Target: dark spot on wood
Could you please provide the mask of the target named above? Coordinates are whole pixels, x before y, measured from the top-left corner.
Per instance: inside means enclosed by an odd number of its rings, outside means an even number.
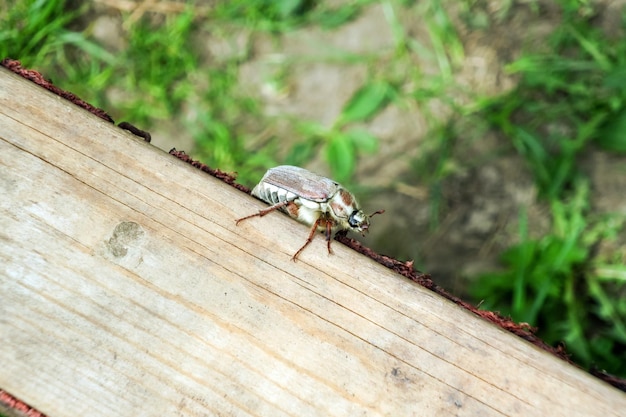
[[[132,222],[120,222],[115,228],[111,237],[105,244],[111,254],[117,258],[126,256],[128,252],[128,246],[134,243],[142,237],[145,233],[139,224]]]

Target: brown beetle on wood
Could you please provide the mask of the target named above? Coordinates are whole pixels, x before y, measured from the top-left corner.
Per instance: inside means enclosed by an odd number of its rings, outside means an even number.
[[[332,254],[331,245],[331,238],[334,233],[343,230],[351,230],[364,234],[368,231],[371,216],[384,212],[383,210],[367,215],[361,210],[353,194],[348,191],[338,183],[328,178],[318,175],[300,167],[284,165],[269,169],[252,191],[252,195],[272,205],[254,214],[238,219],[237,224],[244,220],[258,216],[263,216],[278,209],[286,213],[297,221],[312,226],[310,233],[304,245],[293,255],[292,260],[296,260],[298,256],[313,239],[316,230],[324,231],[326,236],[328,252]]]

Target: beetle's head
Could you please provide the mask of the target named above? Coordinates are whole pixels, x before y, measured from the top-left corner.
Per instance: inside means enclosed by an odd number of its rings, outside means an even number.
[[[369,230],[370,220],[371,217],[377,214],[382,214],[386,210],[379,210],[369,215],[364,214],[364,211],[360,210],[354,210],[348,219],[348,223],[351,229],[355,231],[360,232],[363,236]]]
[[[363,211],[359,209],[355,209],[348,217],[348,224],[350,229],[363,234],[368,231],[370,222],[369,219],[370,216],[366,215]]]

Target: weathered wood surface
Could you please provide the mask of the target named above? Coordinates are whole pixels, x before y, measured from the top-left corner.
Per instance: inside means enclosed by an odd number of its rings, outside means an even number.
[[[336,243],[334,256],[328,256],[322,239],[316,239],[295,264],[289,259],[302,243],[308,229],[277,213],[235,226],[235,219],[263,207],[261,203],[1,68],[0,71],[0,387],[50,416],[103,415],[164,416],[168,415],[277,416],[619,416],[626,410],[626,395]]]

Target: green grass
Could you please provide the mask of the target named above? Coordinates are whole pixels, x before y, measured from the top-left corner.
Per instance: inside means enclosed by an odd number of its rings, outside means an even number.
[[[490,121],[492,127],[511,142],[534,176],[536,186],[551,215],[552,228],[546,235],[533,237],[529,235],[527,215],[523,210],[520,215],[519,243],[502,254],[505,271],[483,275],[474,287],[474,296],[485,301],[484,308],[498,310],[518,321],[527,322],[539,327],[539,333],[547,342],[555,344],[564,341],[574,360],[586,366],[594,366],[626,377],[626,315],[624,261],[618,251],[613,254],[600,253],[595,249],[605,242],[613,240],[623,229],[624,215],[612,214],[598,215],[591,210],[592,203],[587,174],[579,169],[580,162],[592,148],[602,148],[612,152],[625,152],[626,136],[623,129],[625,108],[626,42],[621,38],[611,39],[592,23],[593,13],[581,3],[563,1],[563,22],[549,37],[549,49],[541,54],[527,54],[508,66],[509,71],[520,75],[518,87],[509,94],[494,99],[484,105],[480,114]]]
[[[494,17],[483,11],[478,1],[355,1],[335,6],[303,0],[218,2],[213,8],[202,8],[191,2],[180,13],[148,14],[127,27],[124,46],[118,52],[98,43],[92,35],[91,12],[88,4],[75,8],[63,0],[0,3],[0,32],[0,55],[20,59],[25,66],[40,70],[57,85],[110,112],[116,121],[128,120],[147,130],[163,121],[176,121],[195,143],[193,155],[214,167],[238,173],[240,182],[251,186],[267,167],[283,163],[302,165],[315,159],[324,161],[336,179],[350,184],[360,157],[380,151],[380,140],[363,127],[391,104],[404,109],[419,109],[430,129],[420,160],[415,161],[415,176],[430,189],[431,228],[438,228],[443,200],[442,185],[464,161],[456,158],[462,138],[476,136],[487,130],[501,138],[532,173],[541,204],[550,212],[551,228],[540,236],[529,233],[534,220],[523,207],[519,213],[518,242],[502,254],[503,269],[477,278],[472,295],[485,307],[539,327],[541,336],[550,343],[565,342],[574,359],[585,366],[597,366],[626,377],[626,358],[620,353],[626,346],[626,304],[624,300],[626,273],[622,251],[597,251],[623,233],[624,215],[594,213],[590,180],[578,166],[592,148],[619,155],[626,151],[626,42],[623,36],[608,37],[596,24],[596,11],[589,1],[557,0],[562,16],[539,53],[526,52],[505,67],[520,80],[515,90],[497,97],[479,96],[458,83],[455,77],[466,56],[451,9],[473,30],[489,30],[490,25],[505,24],[517,7],[526,7],[541,19],[537,2],[525,2],[525,6],[506,1]],[[287,117],[277,120],[264,116],[259,100],[241,89],[241,67],[252,58],[251,41],[241,50],[219,59],[207,58],[201,47],[204,38],[238,31],[275,40],[301,28],[336,30],[356,18],[372,3],[379,4],[393,36],[394,50],[362,55],[332,50],[317,56],[277,60],[272,74],[264,74],[264,81],[276,91],[287,90],[294,59],[365,67],[368,75],[329,127],[316,120]],[[407,14],[415,14],[429,38],[420,42],[405,25]],[[275,127],[279,124],[295,137],[286,142]],[[442,108],[449,117],[441,119]]]

